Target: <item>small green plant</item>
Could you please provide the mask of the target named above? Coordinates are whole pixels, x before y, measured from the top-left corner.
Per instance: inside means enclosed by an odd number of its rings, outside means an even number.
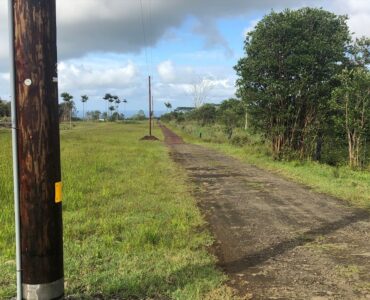
[[[336,178],[340,178],[340,169],[338,167],[334,167],[332,170],[333,177]]]
[[[236,135],[231,138],[230,143],[233,145],[241,147],[249,143],[249,137],[246,135]]]
[[[358,276],[358,275],[360,271],[359,267],[357,265],[353,265],[343,266],[340,265],[336,267],[336,270],[339,275],[346,278],[352,278]]]

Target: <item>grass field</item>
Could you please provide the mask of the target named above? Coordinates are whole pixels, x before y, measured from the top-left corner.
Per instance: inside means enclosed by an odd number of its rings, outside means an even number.
[[[184,124],[180,125],[170,122],[169,127],[183,137],[186,141],[206,146],[220,151],[254,165],[280,174],[297,182],[310,186],[317,191],[322,192],[337,197],[346,201],[353,205],[368,209],[370,210],[370,170],[355,171],[345,166],[335,167],[310,161],[278,161],[273,159],[266,146],[258,143],[248,143],[242,147],[235,146],[230,144],[225,141],[225,136],[221,137],[219,130],[212,130],[208,128],[195,128],[190,124],[191,130],[184,129]],[[199,132],[203,132],[203,138],[199,139]]]
[[[63,130],[61,134],[62,148],[62,168],[64,188],[63,208],[66,294],[76,299],[91,299],[97,295],[105,299],[117,298],[122,299],[155,298],[190,299],[217,298],[228,299],[228,294],[223,289],[222,283],[225,278],[214,266],[214,258],[207,253],[206,247],[212,244],[212,238],[206,230],[195,201],[191,196],[183,174],[169,158],[167,150],[161,142],[143,142],[138,139],[145,134],[146,124],[79,124],[72,130]],[[10,132],[3,129],[0,133],[0,288],[0,299],[8,299],[15,294],[14,230],[12,188]],[[163,138],[157,128],[154,133],[158,137]]]

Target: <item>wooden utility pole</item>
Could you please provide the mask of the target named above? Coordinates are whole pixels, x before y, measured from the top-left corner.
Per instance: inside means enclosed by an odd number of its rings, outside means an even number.
[[[22,271],[21,275],[23,299],[58,299],[63,297],[64,292],[61,185],[60,148],[58,106],[58,93],[56,31],[56,9],[55,0],[10,0],[11,26],[14,58],[13,59],[15,107],[18,171],[19,191],[20,227],[20,246]]]
[[[151,76],[149,76],[149,136],[152,136],[152,104],[151,87]]]
[[[154,129],[155,116],[154,115],[154,97],[152,94],[152,103],[151,101],[152,105],[151,103],[152,107],[151,106],[152,113],[152,128]]]

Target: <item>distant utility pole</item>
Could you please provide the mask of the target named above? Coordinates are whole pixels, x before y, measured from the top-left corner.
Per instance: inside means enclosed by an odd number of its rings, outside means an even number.
[[[22,273],[18,278],[18,299],[59,299],[63,297],[64,291],[62,223],[62,208],[59,127],[56,31],[56,9],[55,0],[8,0],[10,16],[12,75],[11,79],[14,96],[13,109],[13,119],[15,130],[14,138],[15,162],[16,169],[14,175],[16,194],[15,204],[20,213],[16,217],[17,245],[17,270]]]
[[[152,94],[152,103],[151,101],[152,105],[151,103],[152,107],[151,106],[152,112],[151,110],[152,114],[152,120],[153,118],[152,122],[152,126],[154,129],[154,124],[155,120],[153,119],[155,119],[154,112],[154,97]]]
[[[152,104],[151,87],[151,76],[149,76],[149,136],[152,136]]]

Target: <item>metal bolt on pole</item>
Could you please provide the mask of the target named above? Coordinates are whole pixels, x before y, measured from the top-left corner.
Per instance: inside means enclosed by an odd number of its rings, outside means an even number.
[[[18,299],[35,300],[61,299],[64,294],[62,220],[62,208],[58,104],[57,52],[56,41],[56,11],[55,0],[9,0],[10,23],[12,56],[11,61],[13,68],[12,74],[13,106],[13,144],[14,158],[16,231],[17,239],[17,265]]]

